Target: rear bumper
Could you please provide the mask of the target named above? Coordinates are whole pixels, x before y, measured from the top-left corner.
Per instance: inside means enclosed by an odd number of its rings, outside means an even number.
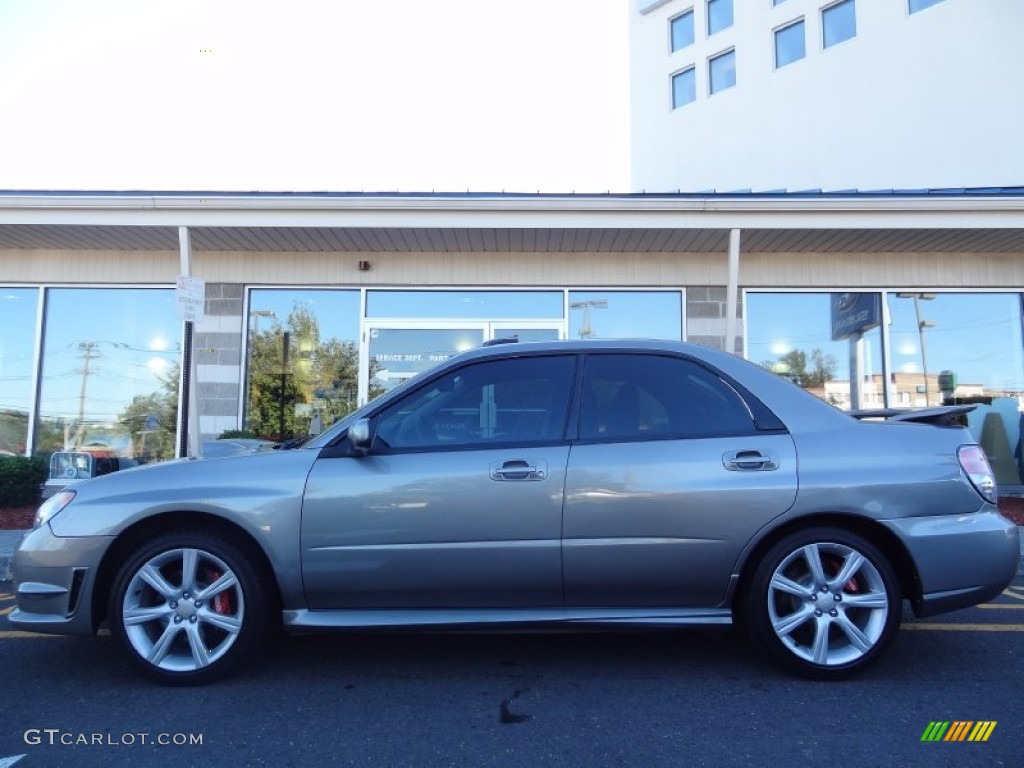
[[[92,597],[98,565],[114,537],[56,537],[47,524],[26,534],[13,556],[13,570],[17,607],[8,617],[9,622],[20,630],[59,634],[92,634],[94,630],[92,618]]]
[[[1002,592],[1012,581],[1017,572],[1020,556],[1020,541],[1016,525],[998,513],[993,505],[985,504],[979,512],[971,514],[921,517],[881,521],[903,542],[913,561],[918,577],[921,594],[912,600],[915,615],[924,617],[972,606],[991,599]]]

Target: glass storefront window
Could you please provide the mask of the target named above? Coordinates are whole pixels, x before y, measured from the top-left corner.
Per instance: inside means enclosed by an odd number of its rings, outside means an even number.
[[[12,288],[0,287],[0,328],[4,329],[0,337],[0,455],[21,455],[26,452],[32,388],[32,374],[36,344],[36,321],[39,290],[32,288]]]
[[[986,451],[1000,485],[1018,485],[1024,479],[1020,445],[1022,396],[1024,392],[1024,347],[1021,324],[1021,296],[1015,293],[946,293],[905,291],[888,293],[892,371],[892,405],[898,407],[969,403],[978,406],[968,416],[969,429]]]
[[[416,291],[371,290],[367,292],[367,318],[400,318],[479,319],[486,320],[509,319],[540,319],[561,318],[563,314],[563,293],[559,291]]]
[[[359,292],[350,290],[252,289],[249,300],[246,428],[258,437],[279,440],[316,433],[356,408],[358,395],[359,347]]]
[[[655,291],[633,292],[603,290],[599,291],[570,291],[569,296],[569,338],[623,338],[682,339],[682,294],[678,291]]]
[[[59,476],[71,479],[94,476],[142,463],[174,458],[181,348],[181,324],[176,315],[173,289],[114,288],[55,288],[46,290],[45,329],[42,345],[41,387],[33,453],[51,457],[51,476],[56,465],[64,468]]]
[[[884,406],[884,374],[882,359],[880,295],[876,293],[759,293],[749,292],[745,300],[747,358],[786,377],[823,399],[841,408],[879,408]]]

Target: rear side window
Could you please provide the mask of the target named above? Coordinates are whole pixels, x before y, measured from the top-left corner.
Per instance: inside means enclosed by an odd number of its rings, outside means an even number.
[[[747,405],[731,386],[706,368],[685,359],[643,354],[618,355],[589,355],[585,367],[580,419],[580,438],[584,440],[632,440],[729,436],[755,433],[756,428]]]

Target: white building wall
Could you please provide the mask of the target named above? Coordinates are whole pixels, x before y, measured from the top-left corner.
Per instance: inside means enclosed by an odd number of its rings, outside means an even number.
[[[706,33],[706,0],[631,0],[632,163],[634,191],[867,189],[1011,186],[1024,184],[1024,0],[945,0],[925,10],[909,15],[906,0],[856,0],[856,37],[822,50],[821,10],[833,0],[788,0],[774,7],[771,0],[734,0],[734,26],[708,37]],[[806,21],[806,58],[775,70],[773,31],[799,18]],[[708,95],[708,58],[735,47],[737,78],[734,88]],[[671,73],[696,64],[697,101],[672,110]],[[693,7],[696,32],[694,45],[670,54],[669,19]]]

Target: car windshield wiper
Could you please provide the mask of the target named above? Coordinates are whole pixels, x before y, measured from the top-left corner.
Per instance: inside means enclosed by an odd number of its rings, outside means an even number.
[[[310,435],[304,435],[279,442],[271,447],[275,450],[286,450],[300,447],[309,441],[314,436]]]

